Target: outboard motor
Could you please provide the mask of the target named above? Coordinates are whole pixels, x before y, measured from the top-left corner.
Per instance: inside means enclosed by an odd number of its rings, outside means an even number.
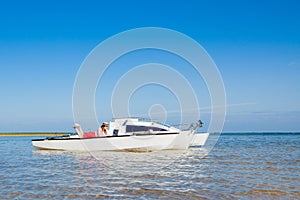
[[[118,129],[114,129],[113,132],[113,136],[118,136],[118,135],[119,130]]]

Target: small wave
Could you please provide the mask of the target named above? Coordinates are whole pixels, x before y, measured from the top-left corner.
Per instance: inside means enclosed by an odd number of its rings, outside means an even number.
[[[287,195],[287,193],[280,190],[248,190],[250,191],[240,192],[235,192],[235,194],[244,195],[256,196],[260,195],[264,195],[279,196]]]
[[[87,199],[96,198],[94,199],[103,198],[109,198],[109,196],[99,194],[95,195],[83,194],[84,195],[76,194],[69,194],[71,195],[67,195],[66,198],[75,199]]]
[[[190,194],[190,192],[176,192],[167,190],[149,189],[143,188],[139,188],[141,189],[134,189],[136,190],[129,189],[125,189],[120,192],[122,192],[133,195],[146,195],[146,196],[150,194],[152,195],[156,195],[160,197],[160,198],[165,197],[171,198],[188,199],[205,199],[198,196]]]

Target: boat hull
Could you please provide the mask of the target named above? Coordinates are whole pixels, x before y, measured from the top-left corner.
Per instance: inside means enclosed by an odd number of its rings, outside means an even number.
[[[194,147],[195,146],[201,146],[205,145],[206,142],[209,136],[209,133],[198,133],[194,134],[194,136],[192,142],[191,140],[190,146]]]
[[[189,130],[188,131],[184,131],[172,133],[154,134],[144,135],[146,134],[138,135],[110,136],[108,137],[81,138],[53,138],[38,140],[32,140],[33,146],[38,149],[56,150],[75,151],[114,151],[118,150],[135,151],[148,151],[170,149],[187,149],[195,138],[194,139],[195,134]]]

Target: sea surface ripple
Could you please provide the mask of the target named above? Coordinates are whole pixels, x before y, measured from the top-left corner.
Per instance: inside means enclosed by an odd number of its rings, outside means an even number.
[[[300,199],[300,134],[295,134],[225,134],[220,137],[218,142],[209,154],[205,148],[192,148],[186,151],[166,151],[137,153],[133,152],[103,152],[89,153],[36,150],[32,147],[31,141],[32,137],[0,137],[0,199],[94,199],[98,198],[111,199],[216,199]]]

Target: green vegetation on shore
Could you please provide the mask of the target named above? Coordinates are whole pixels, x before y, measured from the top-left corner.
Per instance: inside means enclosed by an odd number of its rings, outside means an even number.
[[[70,133],[62,132],[12,132],[8,133],[0,133],[0,137],[3,136],[68,136],[69,134]]]

